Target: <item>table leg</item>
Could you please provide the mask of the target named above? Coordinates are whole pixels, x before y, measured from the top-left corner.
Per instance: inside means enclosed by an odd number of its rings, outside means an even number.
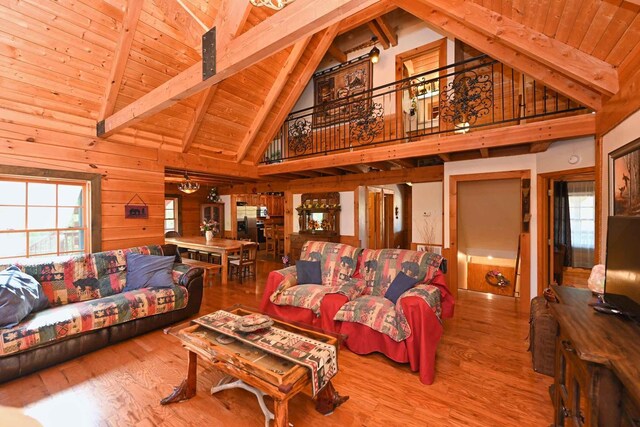
[[[164,405],[189,399],[196,394],[197,372],[197,354],[189,350],[188,357],[188,372],[187,377],[178,387],[174,387],[173,393],[161,400],[160,404]]]
[[[227,251],[223,251],[221,254],[221,262],[222,266],[221,275],[221,283],[222,285],[226,285],[228,281],[228,255]]]
[[[274,423],[274,427],[289,427],[288,418],[288,401],[286,400],[283,401],[274,399],[274,417],[275,415]]]
[[[349,399],[349,396],[340,396],[333,386],[330,381],[317,395],[316,400],[316,411],[324,415],[331,414],[336,408]]]

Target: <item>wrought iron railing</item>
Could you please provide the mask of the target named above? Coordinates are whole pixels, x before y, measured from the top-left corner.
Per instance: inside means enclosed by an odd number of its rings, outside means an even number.
[[[549,116],[571,115],[586,112],[586,108],[529,77],[488,56],[483,55],[348,96],[291,113],[263,155],[262,164],[343,151],[350,151],[381,144],[413,142],[432,135],[462,133],[481,128],[504,126],[510,124],[543,120]]]

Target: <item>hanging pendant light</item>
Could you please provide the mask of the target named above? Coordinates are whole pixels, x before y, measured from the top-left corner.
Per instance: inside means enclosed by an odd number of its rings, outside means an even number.
[[[200,184],[196,182],[191,180],[186,171],[185,170],[184,177],[184,181],[178,184],[178,189],[182,192],[186,193],[187,194],[191,194],[199,190],[200,186]]]
[[[378,63],[380,56],[380,50],[376,47],[377,37],[374,36],[371,41],[373,43],[373,47],[370,52],[369,54],[369,58],[372,64],[374,64]]]
[[[272,9],[276,10],[280,10],[288,4],[293,2],[295,0],[250,0],[250,3],[255,6],[260,7],[265,6]]]

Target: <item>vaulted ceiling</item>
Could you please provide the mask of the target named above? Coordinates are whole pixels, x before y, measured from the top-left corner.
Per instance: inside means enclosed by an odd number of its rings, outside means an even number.
[[[104,119],[111,140],[163,150],[255,165],[272,137],[297,100],[336,36],[400,7],[422,19],[443,34],[454,36],[598,111],[637,70],[640,60],[640,7],[638,1],[602,0],[345,0],[298,0],[279,12],[249,5],[248,0],[0,0],[0,121],[50,127],[74,135],[85,135]],[[217,30],[218,74],[209,85],[193,79],[202,60],[201,34],[215,26]],[[258,45],[264,46],[263,51],[251,51]]]

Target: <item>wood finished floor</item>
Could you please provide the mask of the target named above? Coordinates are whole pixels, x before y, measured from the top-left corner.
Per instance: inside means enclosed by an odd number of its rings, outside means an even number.
[[[333,381],[338,391],[351,398],[333,414],[325,417],[316,412],[310,398],[302,393],[290,402],[290,422],[297,426],[541,426],[551,424],[552,408],[547,389],[553,379],[533,372],[527,346],[528,316],[519,311],[513,299],[461,291],[457,302],[455,318],[446,321],[444,335],[438,350],[435,383],[429,386],[423,385],[407,365],[394,363],[379,354],[360,356],[345,350],[340,352],[340,372]],[[25,412],[47,426],[264,426],[264,420],[254,396],[243,390],[229,390],[210,397],[209,389],[219,375],[200,364],[197,396],[188,401],[161,407],[159,401],[171,392],[173,386],[179,384],[186,372],[186,353],[172,336],[156,331],[126,341],[0,386],[0,405],[26,408]],[[241,283],[232,280],[225,288],[218,281],[206,289],[201,314],[238,303],[258,306],[267,272],[280,266],[272,262],[260,261],[258,278]]]

